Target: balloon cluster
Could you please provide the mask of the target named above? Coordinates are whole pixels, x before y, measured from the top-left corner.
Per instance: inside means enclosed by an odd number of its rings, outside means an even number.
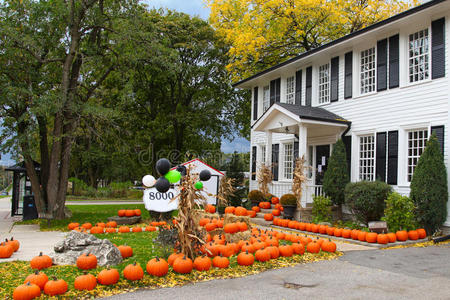
[[[156,180],[153,176],[149,175],[145,175],[142,180],[143,184],[147,187],[155,186],[158,192],[165,193],[170,189],[170,185],[180,181],[181,177],[186,175],[186,166],[182,165],[177,166],[176,170],[170,170],[171,164],[169,160],[163,158],[158,160],[156,164],[156,168],[157,172],[162,176]],[[193,186],[197,189],[203,189],[203,181],[208,181],[211,177],[210,171],[205,169],[200,172],[199,177],[200,181],[196,182]]]

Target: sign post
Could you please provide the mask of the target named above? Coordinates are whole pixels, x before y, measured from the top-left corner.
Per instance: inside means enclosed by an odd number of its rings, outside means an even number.
[[[178,190],[172,188],[168,190],[168,191],[164,193],[158,192],[156,188],[149,188],[144,190],[143,197],[144,204],[146,209],[150,211],[163,212],[167,212],[172,211],[178,209],[178,199],[170,201],[179,194]]]

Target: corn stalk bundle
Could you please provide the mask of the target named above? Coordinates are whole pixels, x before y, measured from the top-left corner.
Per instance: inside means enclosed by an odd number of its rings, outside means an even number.
[[[304,165],[306,161],[303,155],[300,159],[300,157],[296,158],[295,162],[295,166],[293,174],[293,180],[292,191],[295,196],[296,196],[297,200],[297,207],[300,209],[304,209],[301,205],[301,199],[303,191],[304,184],[307,180],[307,176],[305,174],[305,169],[310,167]]]
[[[226,177],[227,176],[223,176],[221,179],[219,189],[217,196],[218,200],[218,206],[228,206],[228,200],[229,198],[234,196],[235,189],[233,185],[235,181],[235,179]]]
[[[191,168],[188,168],[185,175],[180,182],[179,189],[179,194],[170,201],[178,200],[178,207],[179,211],[175,226],[178,230],[178,241],[176,248],[187,257],[194,259],[196,250],[203,244],[205,243],[196,223],[195,219],[196,208],[199,208],[199,204],[206,204],[206,198],[201,193],[201,191],[196,189],[194,185],[199,179],[191,173]]]
[[[265,195],[269,193],[269,184],[272,182],[273,176],[271,169],[271,167],[262,163],[259,167],[257,174],[258,187],[261,192]]]

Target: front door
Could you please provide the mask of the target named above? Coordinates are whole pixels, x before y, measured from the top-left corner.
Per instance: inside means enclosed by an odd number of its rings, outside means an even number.
[[[322,185],[323,183],[323,179],[325,171],[326,171],[329,158],[330,154],[330,145],[318,145],[320,146],[316,146],[316,167],[315,184],[318,185]]]

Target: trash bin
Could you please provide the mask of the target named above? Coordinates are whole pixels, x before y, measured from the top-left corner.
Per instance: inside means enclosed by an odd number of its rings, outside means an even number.
[[[25,195],[23,199],[23,220],[29,220],[36,219],[38,218],[38,214],[33,195]]]

